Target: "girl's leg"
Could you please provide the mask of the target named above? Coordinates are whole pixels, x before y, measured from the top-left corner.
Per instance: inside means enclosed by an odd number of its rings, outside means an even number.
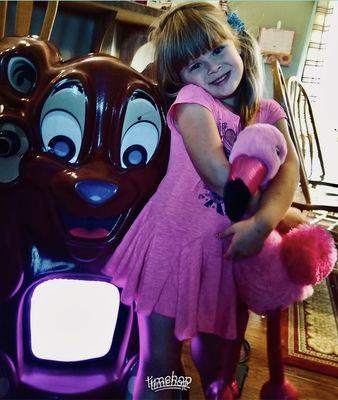
[[[215,335],[203,333],[200,333],[191,339],[191,353],[193,361],[199,373],[204,392],[206,392],[210,384],[222,377],[224,366],[224,357],[227,341]]]
[[[240,306],[238,309],[237,327],[238,331],[238,339],[234,340],[225,340],[217,336],[209,334],[201,333],[191,339],[191,351],[193,360],[199,372],[204,391],[207,395],[207,398],[221,398],[215,393],[222,391],[222,389],[234,381],[236,368],[240,357],[240,352],[248,320],[248,312],[246,307]],[[214,396],[210,391],[215,392]]]
[[[156,392],[147,386],[151,386],[152,378],[171,376],[173,371],[176,376],[184,375],[181,360],[182,343],[174,336],[174,319],[162,316],[158,314],[152,314],[149,316],[138,315],[138,321],[140,340],[140,362],[134,389],[133,400],[156,399],[180,399],[180,390],[165,390]]]

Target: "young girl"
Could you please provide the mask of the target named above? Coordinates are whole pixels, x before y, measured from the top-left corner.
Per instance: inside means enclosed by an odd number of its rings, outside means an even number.
[[[192,356],[200,375],[207,399],[232,398],[231,385],[240,347],[247,322],[247,313],[237,297],[232,271],[233,259],[247,257],[259,251],[268,235],[283,218],[292,201],[298,178],[298,163],[287,129],[284,112],[275,101],[260,99],[261,73],[260,57],[255,41],[245,30],[242,22],[232,14],[228,22],[223,12],[209,3],[200,2],[180,5],[171,9],[161,17],[151,36],[156,49],[155,56],[159,87],[166,93],[177,96],[168,113],[167,119],[171,132],[171,151],[167,173],[156,192],[142,211],[107,264],[105,273],[110,274],[114,283],[123,288],[122,301],[127,304],[135,304],[140,332],[140,363],[134,391],[134,399],[180,398],[177,390],[153,391],[148,386],[149,379],[181,374],[181,342],[190,337]],[[232,225],[224,212],[222,197],[229,170],[228,156],[239,132],[247,125],[254,122],[273,123],[284,134],[288,144],[288,156],[278,174],[261,197],[258,210],[252,217]]]

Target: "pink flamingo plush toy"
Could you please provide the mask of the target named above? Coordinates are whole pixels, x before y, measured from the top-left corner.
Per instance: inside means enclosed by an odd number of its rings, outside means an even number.
[[[268,350],[270,373],[270,379],[262,388],[261,397],[267,399],[297,399],[297,390],[285,380],[280,350],[281,345],[279,328],[280,320],[280,310],[287,307],[293,303],[308,298],[313,292],[313,285],[320,283],[331,271],[337,259],[337,252],[332,235],[320,226],[301,224],[281,235],[276,229],[269,235],[260,253],[247,259],[234,261],[234,271],[240,297],[250,310],[258,314],[268,314]],[[280,166],[285,160],[287,149],[285,139],[278,129],[271,125],[265,124],[253,124],[243,130],[236,141],[229,159],[231,165],[230,170],[230,177],[224,192],[224,202],[227,213],[232,220],[238,220],[245,217],[246,208],[255,192],[259,189],[264,190],[268,183],[276,174]]]

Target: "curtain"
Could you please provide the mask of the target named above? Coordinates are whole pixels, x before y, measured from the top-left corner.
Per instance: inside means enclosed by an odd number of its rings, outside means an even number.
[[[302,80],[312,103],[320,144],[326,169],[325,180],[333,182],[337,182],[338,178],[337,173],[338,133],[338,119],[336,95],[338,91],[338,78],[337,69],[338,53],[337,49],[338,25],[338,1],[318,1],[316,11],[313,27],[302,77]]]
[[[311,99],[311,101],[316,102],[318,87],[320,85],[323,74],[324,61],[326,53],[326,48],[328,36],[331,27],[333,11],[333,1],[324,0],[320,0],[317,4],[313,27],[308,48],[306,59],[302,76],[302,80],[304,83]]]

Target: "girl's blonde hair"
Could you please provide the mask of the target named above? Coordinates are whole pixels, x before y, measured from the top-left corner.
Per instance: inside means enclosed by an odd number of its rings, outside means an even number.
[[[175,96],[183,85],[180,76],[180,72],[190,61],[211,50],[226,40],[233,40],[242,58],[244,66],[243,77],[238,90],[239,109],[242,125],[246,126],[252,122],[258,109],[261,96],[262,78],[262,68],[258,46],[256,40],[245,31],[238,33],[226,22],[226,15],[223,11],[207,2],[191,2],[178,5],[162,15],[156,25],[152,29],[149,39],[155,44],[155,63],[157,74],[157,79],[160,89],[169,96]]]

